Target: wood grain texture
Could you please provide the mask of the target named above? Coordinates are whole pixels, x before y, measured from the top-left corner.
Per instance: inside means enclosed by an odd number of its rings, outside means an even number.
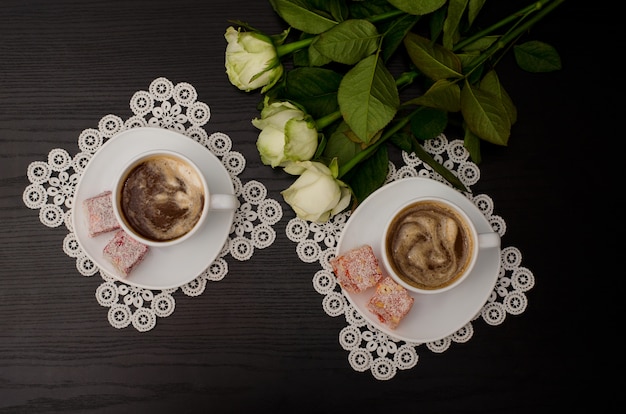
[[[65,228],[48,229],[39,222],[38,212],[25,207],[22,201],[28,163],[46,159],[50,149],[61,148],[77,153],[77,138],[84,128],[95,128],[103,115],[130,116],[129,99],[136,90],[146,89],[157,76],[192,84],[213,113],[206,132],[227,132],[248,163],[241,180],[258,179],[269,188],[269,197],[282,201],[279,192],[290,184],[291,178],[260,164],[255,147],[257,132],[249,121],[257,115],[258,94],[241,93],[229,84],[223,67],[224,33],[230,19],[239,19],[272,34],[285,29],[266,0],[161,0],[141,1],[3,0],[0,4],[0,306],[0,413],[75,413],[258,412],[403,412],[408,408],[421,413],[527,413],[556,408],[589,406],[587,383],[596,381],[582,373],[611,353],[592,351],[593,337],[610,340],[611,330],[602,336],[588,316],[594,307],[581,282],[591,274],[589,255],[600,256],[593,245],[580,239],[595,240],[591,227],[581,221],[582,198],[608,187],[608,181],[593,185],[591,179],[603,174],[592,151],[611,152],[606,134],[620,130],[606,120],[617,118],[618,97],[601,95],[606,87],[591,88],[580,79],[597,79],[600,69],[590,64],[589,49],[571,40],[584,20],[591,33],[601,28],[592,11],[579,4],[565,4],[528,36],[552,43],[562,55],[564,71],[538,76],[522,72],[506,59],[499,73],[520,112],[508,148],[484,147],[480,181],[473,191],[490,195],[508,227],[502,245],[520,247],[524,265],[533,271],[537,285],[528,293],[529,309],[494,328],[477,322],[473,339],[439,355],[422,349],[417,367],[383,383],[351,369],[337,338],[346,321],[326,316],[311,281],[317,267],[300,262],[283,229],[293,214],[284,203],[285,217],[276,227],[278,236],[272,248],[256,252],[252,261],[231,263],[228,276],[194,299],[177,293],[175,314],[158,320],[154,330],[141,334],[131,327],[117,331],[107,323],[107,309],[98,305],[95,295],[99,277],[81,277],[73,260],[62,252]],[[496,1],[489,11],[497,16]]]

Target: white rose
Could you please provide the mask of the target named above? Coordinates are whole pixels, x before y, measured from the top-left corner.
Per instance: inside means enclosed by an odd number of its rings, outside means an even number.
[[[273,167],[285,165],[289,162],[309,160],[315,154],[318,143],[318,133],[314,122],[311,117],[289,102],[276,102],[269,104],[266,98],[264,107],[261,113],[261,119],[256,118],[252,120],[253,125],[261,130],[256,143],[262,162]]]
[[[285,167],[285,171],[291,174],[299,175],[295,182],[287,189],[281,192],[285,200],[292,208],[300,219],[319,223],[325,222],[332,216],[344,210],[349,205],[351,198],[351,192],[348,186],[341,181],[336,179],[337,173],[336,160],[332,160],[331,169],[322,163],[309,161],[290,163]]]
[[[227,43],[225,61],[226,72],[231,83],[238,88],[247,92],[262,87],[264,92],[273,86],[281,77],[284,69],[278,58],[276,48],[268,36],[255,32],[242,32],[231,27],[226,28],[225,37]]]

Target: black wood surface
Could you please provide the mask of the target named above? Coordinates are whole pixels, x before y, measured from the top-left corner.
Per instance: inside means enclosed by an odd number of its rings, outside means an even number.
[[[47,228],[40,223],[37,211],[26,208],[22,200],[28,164],[45,159],[52,148],[63,148],[75,155],[78,135],[108,113],[129,117],[129,98],[159,76],[192,84],[213,113],[205,130],[226,132],[249,162],[241,180],[259,179],[268,187],[270,197],[282,201],[280,193],[293,179],[260,164],[254,143],[258,132],[249,121],[257,115],[258,95],[239,92],[227,80],[224,68],[224,33],[230,19],[242,20],[268,33],[278,33],[284,28],[267,1],[240,0],[56,1],[2,0],[0,4],[0,342],[0,413],[32,413],[301,412],[333,412],[512,413],[544,412],[548,409],[588,406],[591,384],[602,380],[597,371],[620,324],[601,332],[595,326],[617,319],[610,315],[598,315],[587,280],[606,275],[606,267],[591,268],[599,255],[591,221],[582,214],[597,207],[588,197],[599,197],[607,206],[609,163],[601,164],[617,141],[608,136],[621,136],[618,99],[610,78],[622,76],[603,70],[594,48],[617,37],[619,27],[606,24],[579,2],[568,1],[526,36],[551,43],[562,54],[563,71],[547,74],[530,74],[517,69],[510,58],[502,61],[499,73],[520,113],[507,148],[484,145],[480,180],[473,191],[490,195],[508,227],[502,245],[518,247],[536,280],[526,312],[494,327],[477,321],[473,338],[439,355],[422,349],[417,366],[386,382],[352,370],[337,337],[346,322],[326,315],[311,282],[315,267],[301,262],[282,229],[293,214],[287,206],[274,245],[245,262],[231,261],[229,274],[198,297],[176,296],[176,312],[143,334],[131,327],[116,331],[106,320],[107,309],[98,305],[94,295],[100,277],[82,277],[62,248],[66,228]],[[489,2],[493,16],[526,2]],[[591,343],[600,344],[605,350],[593,352]],[[620,401],[615,395],[601,401]]]

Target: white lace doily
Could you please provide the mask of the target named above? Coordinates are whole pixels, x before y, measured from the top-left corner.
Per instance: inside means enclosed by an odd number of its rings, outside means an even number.
[[[516,247],[502,247],[501,252],[501,267],[495,287],[481,311],[466,325],[454,333],[442,339],[424,344],[406,342],[389,336],[367,322],[346,298],[336,280],[329,261],[334,256],[341,232],[351,213],[347,212],[335,216],[325,224],[310,223],[296,218],[289,221],[286,228],[287,237],[296,244],[296,251],[301,261],[308,263],[319,263],[322,268],[313,275],[313,288],[323,296],[322,307],[330,317],[344,316],[348,325],[339,332],[339,344],[348,352],[348,361],[354,370],[362,372],[369,370],[376,379],[388,380],[394,377],[398,371],[414,368],[418,361],[418,348],[423,345],[432,352],[441,353],[446,351],[453,342],[462,343],[469,341],[473,335],[473,322],[480,319],[489,325],[500,325],[508,314],[518,315],[524,312],[527,306],[526,292],[534,286],[534,276],[531,271],[521,265],[522,255]],[[436,160],[455,173],[468,189],[480,179],[480,169],[469,159],[469,155],[461,140],[448,141],[444,134],[435,139],[427,141],[424,147]],[[408,177],[428,177],[449,185],[439,174],[412,154],[402,153],[403,166],[398,168],[391,162],[386,183]],[[499,216],[494,214],[494,203],[488,195],[475,195],[466,194],[485,216],[495,231],[502,236],[506,233],[506,222]]]
[[[267,189],[262,183],[253,180],[243,183],[238,177],[244,169],[246,161],[242,154],[232,150],[232,142],[229,136],[220,132],[208,134],[203,127],[209,121],[211,113],[208,105],[197,100],[197,93],[194,87],[187,83],[174,84],[166,78],[158,78],[151,83],[148,90],[135,92],[130,101],[130,108],[134,115],[126,120],[114,115],[106,115],[99,122],[97,128],[84,129],[78,138],[79,152],[72,157],[68,151],[58,148],[51,150],[46,161],[34,161],[28,167],[27,176],[31,184],[27,186],[23,194],[23,201],[28,208],[39,209],[39,220],[48,227],[66,226],[69,231],[63,242],[63,251],[69,256],[76,259],[76,266],[79,273],[84,276],[100,275],[103,281],[96,290],[95,296],[99,304],[109,308],[108,317],[110,324],[116,328],[124,328],[131,325],[141,332],[151,330],[156,324],[157,318],[170,316],[175,310],[174,293],[180,289],[186,296],[197,296],[203,293],[208,282],[222,280],[228,272],[227,255],[239,261],[249,260],[256,249],[263,249],[273,244],[276,234],[273,226],[281,220],[283,213],[281,205],[275,200],[267,198]],[[88,162],[107,140],[122,131],[132,128],[146,126],[158,127],[177,131],[202,144],[220,159],[231,177],[235,192],[240,201],[228,239],[218,257],[212,264],[192,281],[177,288],[159,291],[134,287],[121,282],[99,269],[85,254],[79,246],[71,225],[71,218],[75,189]]]

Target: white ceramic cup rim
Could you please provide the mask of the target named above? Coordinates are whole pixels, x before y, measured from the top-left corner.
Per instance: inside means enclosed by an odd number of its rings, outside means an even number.
[[[412,199],[404,203],[392,213],[385,225],[382,237],[381,248],[382,263],[387,273],[399,284],[409,291],[422,294],[435,294],[447,291],[461,284],[468,276],[472,271],[475,265],[480,251],[479,238],[478,232],[474,223],[465,211],[459,206],[449,200],[440,197],[432,196],[425,196]],[[464,220],[470,236],[472,240],[472,250],[467,264],[463,273],[459,276],[451,283],[439,288],[429,289],[424,289],[411,285],[403,280],[393,269],[387,256],[386,241],[388,230],[393,220],[403,209],[412,204],[424,201],[432,201],[444,204],[454,211]]]
[[[163,149],[156,149],[143,152],[129,160],[119,172],[114,181],[112,193],[112,202],[114,214],[120,226],[125,232],[138,241],[149,246],[158,247],[164,247],[178,244],[192,237],[203,225],[209,212],[211,196],[208,183],[203,173],[195,163],[183,154],[175,151]],[[129,226],[123,218],[123,214],[119,205],[120,199],[120,191],[125,181],[126,176],[134,167],[138,165],[146,159],[160,155],[177,158],[185,162],[190,166],[200,179],[204,193],[204,205],[199,219],[193,227],[185,234],[175,239],[160,241],[149,239],[144,237]]]

